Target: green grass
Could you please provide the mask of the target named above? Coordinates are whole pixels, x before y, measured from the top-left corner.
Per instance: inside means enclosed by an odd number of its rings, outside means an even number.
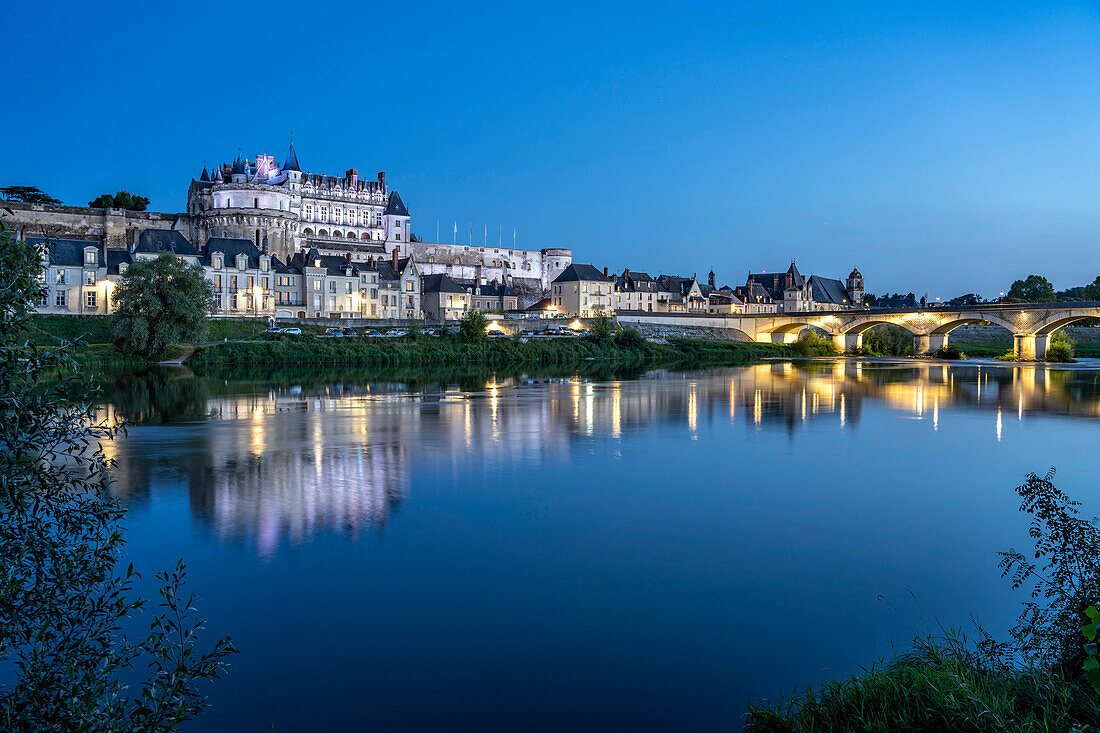
[[[57,346],[63,340],[67,342],[81,340],[91,344],[109,344],[113,341],[109,316],[99,316],[35,315],[31,318],[29,335],[30,339],[41,346]]]
[[[982,733],[1031,733],[1049,731],[1095,730],[1100,723],[1100,696],[1083,683],[1067,681],[1054,674],[1028,669],[1017,669],[985,661],[957,635],[940,639],[918,638],[912,649],[886,664],[820,686],[773,705],[752,704],[744,730],[765,733],[854,733],[858,731],[952,731]]]
[[[966,353],[971,358],[995,358],[1013,349],[1012,343],[986,342],[964,343],[951,341],[951,345]],[[1100,343],[1085,343],[1077,342],[1074,347],[1074,356],[1082,358],[1100,358]]]
[[[704,364],[745,362],[769,356],[792,356],[791,348],[783,345],[689,339],[669,339],[667,344],[644,343],[622,347],[613,343],[598,344],[591,339],[539,339],[521,343],[511,339],[487,340],[475,343],[463,342],[452,336],[388,339],[347,338],[339,339],[319,339],[308,336],[265,335],[254,340],[224,343],[198,349],[188,361],[189,365],[218,364],[253,365],[257,364],[334,363],[387,366],[440,365],[535,366],[566,365],[591,360],[602,360],[623,363],[677,363]]]

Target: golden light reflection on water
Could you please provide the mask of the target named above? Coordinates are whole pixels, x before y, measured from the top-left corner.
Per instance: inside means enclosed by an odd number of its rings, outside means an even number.
[[[1075,418],[1100,419],[1100,371],[956,365],[809,362],[759,365],[683,376],[656,372],[636,380],[496,378],[469,393],[450,385],[431,385],[412,392],[405,385],[367,384],[278,387],[242,394],[203,395],[201,405],[187,405],[188,435],[199,458],[187,466],[193,502],[227,533],[249,532],[266,548],[324,527],[365,526],[384,522],[393,500],[408,493],[408,477],[419,465],[458,457],[531,462],[566,459],[578,444],[599,451],[602,440],[613,439],[626,455],[631,434],[677,426],[666,439],[705,440],[716,435],[723,441],[748,439],[746,429],[800,431],[814,423],[855,433],[867,408],[881,411],[886,419],[923,418],[927,406],[932,414],[924,429],[949,436],[958,416],[992,422],[991,440],[1009,442],[1023,426],[1003,424],[1003,410],[1012,410],[1025,427],[1030,416],[1055,414]],[[131,415],[158,416],[154,422],[170,422],[171,398],[160,404],[138,403],[137,391],[119,395],[96,412],[96,420],[115,425]],[[143,464],[143,451],[126,451],[126,439],[103,446],[122,466],[119,492],[125,493],[156,467]],[[729,420],[711,421],[705,418],[728,410]]]

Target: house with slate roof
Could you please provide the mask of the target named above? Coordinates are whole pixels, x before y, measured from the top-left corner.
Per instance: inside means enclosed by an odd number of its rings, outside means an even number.
[[[463,318],[470,308],[470,295],[464,287],[445,274],[426,275],[422,281],[422,302],[424,311],[428,318],[439,320],[455,320]]]
[[[749,273],[745,287],[737,288],[737,295],[748,304],[770,304],[775,306],[776,310],[789,313],[798,312],[837,310],[863,306],[864,283],[862,274],[854,268],[845,282],[817,275],[803,276],[793,262],[784,273]]]
[[[587,318],[594,317],[600,313],[613,314],[615,307],[616,297],[614,292],[615,278],[609,276],[606,268],[601,272],[592,265],[572,263],[553,280],[551,287],[551,296],[553,304],[559,312],[568,316]]]

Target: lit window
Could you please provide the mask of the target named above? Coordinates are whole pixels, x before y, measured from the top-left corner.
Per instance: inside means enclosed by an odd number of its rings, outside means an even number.
[[[55,270],[55,284],[66,284],[66,270]]]
[[[85,305],[90,308],[94,308],[97,307],[97,294],[96,290],[87,290],[85,293]]]
[[[67,307],[67,291],[57,291],[55,295],[55,305],[58,307]]]
[[[85,285],[94,285],[96,282],[96,271],[85,271]]]
[[[95,264],[97,260],[95,251],[90,249],[85,251],[85,256],[84,260],[86,264]]]

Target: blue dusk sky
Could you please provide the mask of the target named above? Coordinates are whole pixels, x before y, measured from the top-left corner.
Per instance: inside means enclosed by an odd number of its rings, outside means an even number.
[[[1031,271],[1047,275],[1059,289],[1089,282],[1099,273],[1100,207],[1100,10],[1095,3],[954,2],[676,3],[291,3],[274,0],[262,3],[0,3],[6,107],[0,126],[4,157],[0,185],[33,184],[73,205],[121,188],[150,196],[152,210],[183,211],[188,181],[207,164],[267,151],[283,160],[291,128],[302,169],[339,175],[352,166],[368,178],[383,169],[410,209],[417,234],[449,242],[457,220],[460,240],[497,239],[498,226],[521,247],[572,247],[577,261],[660,274],[717,271],[720,283],[740,284],[748,271],[785,269],[793,257],[803,272],[843,277],[858,264],[871,292],[909,291],[947,298],[971,290],[990,296]]]

